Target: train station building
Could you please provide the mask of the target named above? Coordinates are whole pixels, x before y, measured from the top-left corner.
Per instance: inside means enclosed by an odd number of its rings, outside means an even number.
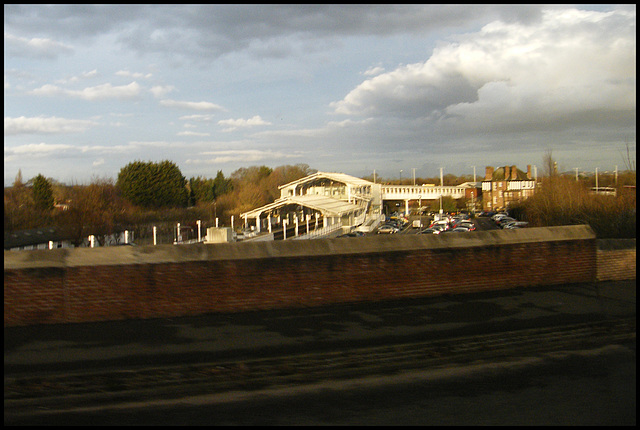
[[[241,214],[245,224],[254,228],[258,231],[271,231],[275,226],[285,228],[295,226],[296,236],[315,235],[325,235],[340,229],[368,225],[375,227],[381,218],[382,212],[381,185],[341,173],[318,172],[279,187],[281,197],[272,203]]]

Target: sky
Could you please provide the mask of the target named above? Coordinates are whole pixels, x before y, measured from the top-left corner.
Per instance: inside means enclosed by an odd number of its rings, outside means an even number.
[[[438,177],[442,167],[444,174],[484,176],[485,166],[517,165],[522,171],[532,164],[541,174],[544,156],[550,152],[561,170],[583,172],[624,170],[628,147],[635,163],[636,139],[636,5],[374,5],[52,5],[4,5],[4,183],[11,186],[19,171],[25,181],[40,174],[67,184],[87,184],[98,177],[116,179],[121,168],[134,161],[174,161],[185,177],[214,178],[219,170],[227,176],[242,167],[306,164],[316,170],[385,178]]]

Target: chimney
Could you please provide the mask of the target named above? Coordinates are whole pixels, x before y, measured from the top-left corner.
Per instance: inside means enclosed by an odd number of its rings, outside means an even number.
[[[486,167],[485,180],[487,181],[491,181],[493,176],[494,168],[490,166],[488,166]]]
[[[514,164],[514,166],[511,166],[511,180],[517,180],[517,168]]]
[[[531,180],[532,179],[531,166],[532,165],[527,165],[527,179]]]

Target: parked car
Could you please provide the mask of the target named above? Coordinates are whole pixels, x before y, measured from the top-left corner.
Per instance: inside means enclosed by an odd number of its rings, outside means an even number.
[[[493,211],[482,211],[475,215],[478,217],[491,217],[495,215],[496,213]]]
[[[360,237],[365,236],[365,233],[357,231],[355,231],[347,233],[337,236],[338,238],[351,237]]]
[[[450,231],[450,229],[442,225],[435,225],[435,226],[427,228],[419,232],[418,234],[440,234],[445,233]]]
[[[433,234],[437,234],[444,233],[450,231],[450,227],[448,225],[438,224],[430,228],[438,232]]]
[[[514,229],[523,228],[528,226],[528,222],[520,221],[514,221],[508,223],[503,226],[504,229]]]
[[[497,213],[492,216],[491,219],[495,222],[496,222],[500,219],[509,215],[505,213],[500,212],[502,213]]]
[[[504,225],[508,224],[508,223],[517,221],[517,220],[513,218],[506,216],[508,217],[503,217],[499,219],[496,223],[499,227],[504,228]]]
[[[472,231],[468,228],[464,227],[456,227],[449,231],[454,232],[467,232]]]
[[[429,227],[433,228],[437,226],[438,226],[446,230],[447,229],[450,227],[449,222],[446,220],[439,220],[431,223],[431,224]]]
[[[475,228],[475,224],[471,221],[468,219],[456,219],[451,223],[451,227],[454,228],[458,226],[464,225],[467,226],[474,226]]]
[[[464,221],[455,225],[454,228],[456,228],[460,227],[468,229],[470,231],[475,231],[476,229],[476,225],[473,223],[468,221]]]
[[[470,218],[471,217],[467,214],[465,213],[461,213],[452,217],[452,220],[469,220]]]
[[[394,234],[398,232],[399,230],[398,228],[394,226],[389,224],[386,224],[378,228],[377,233],[378,234]]]

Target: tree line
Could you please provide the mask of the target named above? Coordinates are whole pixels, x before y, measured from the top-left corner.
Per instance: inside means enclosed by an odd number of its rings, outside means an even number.
[[[72,243],[78,246],[92,233],[102,246],[108,236],[128,229],[136,232],[136,237],[143,239],[150,235],[150,224],[158,225],[160,234],[170,234],[176,223],[195,226],[196,220],[203,220],[203,227],[215,225],[216,217],[223,221],[221,225],[229,225],[229,220],[233,215],[238,221],[240,213],[270,203],[279,197],[279,185],[296,180],[315,172],[307,164],[289,165],[276,167],[258,166],[238,169],[227,178],[220,170],[213,179],[202,176],[186,178],[175,163],[166,160],[159,162],[133,161],[121,169],[116,180],[93,177],[88,185],[73,184],[67,185],[39,174],[28,181],[23,180],[21,172],[16,175],[13,185],[4,189],[4,232],[8,232],[47,227],[56,227],[72,239]]]
[[[109,235],[129,229],[136,231],[136,238],[144,239],[151,235],[150,224],[157,225],[161,233],[170,234],[177,222],[195,227],[196,220],[201,220],[204,227],[213,226],[217,218],[227,227],[232,216],[241,224],[240,214],[272,202],[280,197],[279,186],[317,172],[306,164],[288,165],[271,168],[263,165],[237,169],[228,178],[219,170],[213,179],[202,176],[185,178],[176,163],[166,160],[157,163],[137,161],[131,162],[121,169],[116,180],[111,179],[93,178],[88,185],[63,184],[39,174],[25,182],[19,171],[12,186],[4,188],[4,232],[46,227],[59,227],[77,245],[83,242],[89,234],[95,235],[101,246]],[[616,186],[620,191],[617,199],[589,194],[589,188],[594,186],[595,177],[586,177],[576,181],[571,177],[560,175],[550,169],[548,176],[542,178],[539,189],[533,197],[511,208],[519,218],[540,226],[582,223],[589,223],[601,237],[635,237],[635,171],[622,172],[615,179],[612,174],[600,176],[599,186]],[[457,176],[449,174],[443,177],[444,185],[454,185],[473,180],[471,176]],[[376,177],[378,183],[411,185],[414,179],[392,180]],[[456,210],[464,203],[442,199],[446,210]],[[416,178],[416,183],[440,183],[440,177],[435,178]],[[372,181],[374,177],[363,177]]]

